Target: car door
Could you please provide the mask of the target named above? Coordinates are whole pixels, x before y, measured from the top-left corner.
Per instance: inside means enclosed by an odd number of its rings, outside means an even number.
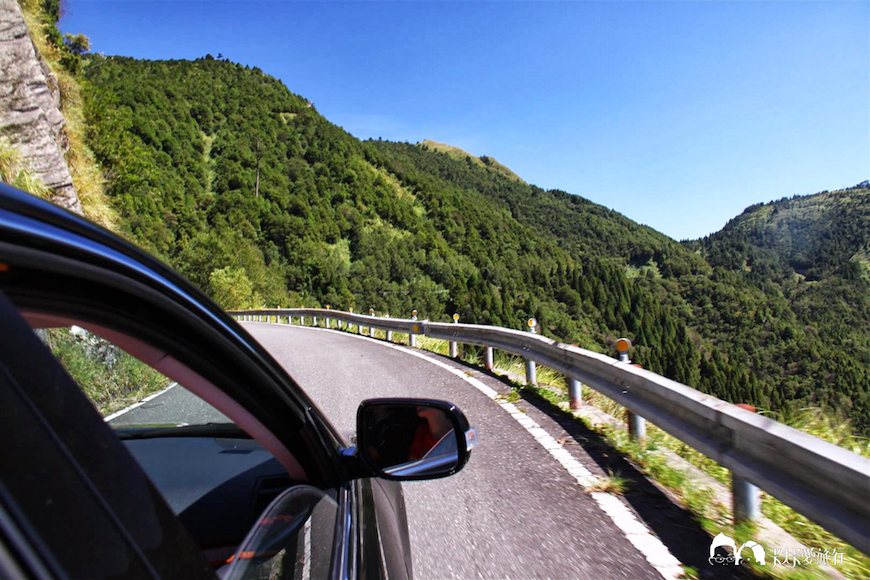
[[[156,489],[75,384],[2,293],[0,297],[0,322],[4,331],[0,347],[0,393],[3,403],[4,442],[0,447],[0,463],[3,467],[0,483],[0,527],[4,549],[19,572],[34,577],[96,578],[114,576],[134,578],[206,578],[214,575],[188,534],[180,525]]]
[[[155,351],[155,364],[205,377],[279,446],[292,447],[292,455],[311,486],[335,490],[338,507],[333,541],[328,547],[330,577],[380,577],[395,567],[392,577],[409,577],[410,565],[404,509],[398,484],[391,482],[349,481],[339,460],[340,440],[316,408],[271,357],[232,320],[201,293],[151,257],[102,230],[51,205],[0,185],[0,290],[6,293],[16,308],[35,320],[42,316],[74,319],[108,334],[131,337]],[[94,468],[113,464],[142,473],[122,447],[106,443],[106,427],[95,424],[101,446],[81,450],[94,461]],[[113,493],[120,510],[127,500],[118,490],[129,486],[110,487],[108,481],[101,493]],[[97,554],[83,550],[75,561],[86,561]],[[68,396],[79,407],[88,403],[79,394]],[[173,521],[172,513],[160,502],[162,515]],[[102,450],[117,454],[100,461]],[[58,467],[57,474],[80,469]],[[148,481],[148,496],[155,495],[154,486]],[[29,345],[40,343],[30,332]],[[173,577],[170,570],[160,576]],[[30,467],[39,468],[37,459]]]

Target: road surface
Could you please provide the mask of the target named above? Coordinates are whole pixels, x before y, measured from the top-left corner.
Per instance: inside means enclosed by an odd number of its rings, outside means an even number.
[[[477,429],[480,443],[463,472],[449,478],[403,484],[407,505],[415,577],[420,578],[531,578],[648,579],[674,576],[680,572],[677,561],[659,542],[660,550],[642,546],[659,541],[648,533],[638,535],[633,510],[617,497],[588,493],[551,452],[554,439],[593,476],[607,476],[598,459],[593,459],[560,424],[532,405],[517,402],[523,413],[508,414],[496,401],[464,379],[471,377],[487,388],[506,394],[507,388],[494,376],[430,353],[410,354],[408,349],[390,347],[384,343],[335,331],[251,322],[243,326],[281,363],[343,435],[355,431],[355,412],[360,401],[374,397],[421,397],[447,400],[459,406]],[[225,417],[181,387],[175,387],[110,420],[114,424],[228,421]],[[689,551],[679,554],[706,558],[709,540],[696,533]],[[534,437],[524,416],[543,429]]]
[[[459,406],[478,431],[480,445],[463,471],[446,479],[403,483],[408,511],[415,577],[422,578],[662,578],[659,574],[576,481],[527,430],[488,397],[447,370],[394,348],[338,332],[261,323],[245,323],[245,327],[291,374],[342,434],[355,431],[355,413],[359,402],[367,398],[409,396],[447,400]],[[493,389],[506,390],[497,379],[463,366],[456,366]],[[573,446],[574,455],[595,474],[606,475],[578,446]],[[552,421],[538,411],[531,418],[541,425]]]

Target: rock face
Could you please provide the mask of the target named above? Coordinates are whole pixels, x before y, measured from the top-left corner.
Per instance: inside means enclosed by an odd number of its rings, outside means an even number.
[[[53,191],[53,201],[60,206],[82,213],[81,204],[75,191],[64,155],[69,146],[64,130],[65,120],[59,109],[60,95],[57,82],[31,41],[26,23],[16,0],[0,0],[0,134],[7,136],[17,149],[23,162],[31,172]]]

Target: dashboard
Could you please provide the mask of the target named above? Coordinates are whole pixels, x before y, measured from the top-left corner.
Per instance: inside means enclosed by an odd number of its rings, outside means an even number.
[[[171,508],[203,550],[235,547],[241,542],[257,518],[278,494],[294,484],[283,466],[267,451],[255,441],[249,438],[202,436],[166,436],[126,439],[122,436],[125,445],[151,479]]]

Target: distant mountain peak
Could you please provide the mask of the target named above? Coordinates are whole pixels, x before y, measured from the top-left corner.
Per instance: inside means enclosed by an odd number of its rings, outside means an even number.
[[[427,139],[417,144],[421,148],[428,150],[445,153],[456,159],[461,160],[467,159],[474,163],[492,170],[509,178],[525,183],[519,176],[506,166],[502,164],[492,157],[487,155],[477,157],[460,148],[450,145]]]

